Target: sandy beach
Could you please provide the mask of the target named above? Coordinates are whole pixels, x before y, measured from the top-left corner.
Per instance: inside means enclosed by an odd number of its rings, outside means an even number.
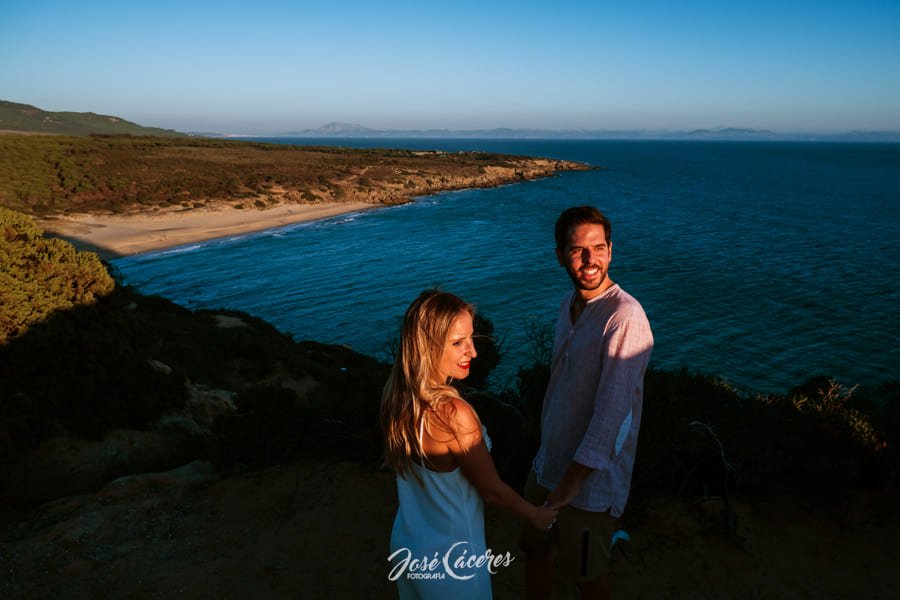
[[[376,208],[383,205],[359,202],[326,202],[314,204],[283,204],[267,209],[238,209],[226,206],[219,207],[124,215],[81,214],[60,216],[38,221],[39,225],[49,234],[66,239],[79,249],[93,251],[106,260],[212,239],[259,231],[297,223],[323,219],[338,215]]]

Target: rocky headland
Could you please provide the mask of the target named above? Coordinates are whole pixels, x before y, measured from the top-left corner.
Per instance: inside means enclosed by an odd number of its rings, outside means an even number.
[[[335,214],[407,202],[419,196],[460,189],[490,187],[551,176],[560,172],[595,168],[571,161],[476,152],[417,151],[394,149],[354,149],[334,147],[308,147],[186,137],[166,138],[119,136],[95,136],[85,137],[0,135],[0,205],[40,218],[43,229],[109,257],[274,227]]]

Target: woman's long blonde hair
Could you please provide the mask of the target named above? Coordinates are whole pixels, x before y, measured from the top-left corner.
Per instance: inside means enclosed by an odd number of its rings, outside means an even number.
[[[438,367],[451,326],[460,313],[467,312],[474,318],[474,307],[452,294],[436,290],[426,290],[419,295],[408,308],[403,319],[399,345],[390,376],[383,390],[380,411],[380,420],[385,442],[385,464],[397,474],[404,477],[411,469],[413,459],[424,457],[418,431],[426,412],[453,397],[459,398],[459,392],[445,381],[439,381]]]

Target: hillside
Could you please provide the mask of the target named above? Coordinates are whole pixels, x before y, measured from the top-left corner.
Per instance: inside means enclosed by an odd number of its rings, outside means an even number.
[[[106,478],[129,473],[136,465],[125,448],[96,457],[103,467],[90,467],[86,449],[111,430],[141,442],[125,446],[143,452],[139,469],[174,465],[203,456],[230,463],[268,463],[309,443],[320,448],[329,447],[348,431],[365,430],[370,447],[379,390],[387,373],[377,361],[340,347],[329,347],[313,342],[297,342],[250,315],[229,311],[190,311],[161,298],[143,296],[116,284],[94,254],[77,251],[64,240],[43,238],[39,228],[28,217],[0,207],[0,400],[0,506],[8,494],[20,499],[43,500],[64,493],[82,492]],[[192,408],[206,415],[223,406],[233,408],[230,419],[216,421],[215,435],[182,416],[151,425],[166,411]],[[49,438],[52,445],[29,459],[41,462],[40,468],[16,468],[19,459]],[[40,459],[60,436],[65,439],[63,454],[45,464]],[[81,452],[75,451],[77,437],[86,440]]]
[[[185,135],[173,130],[142,126],[118,117],[91,113],[45,111],[34,106],[6,101],[0,101],[0,132],[6,131],[28,133],[56,134],[82,136],[94,134],[113,135],[149,135],[171,137]]]

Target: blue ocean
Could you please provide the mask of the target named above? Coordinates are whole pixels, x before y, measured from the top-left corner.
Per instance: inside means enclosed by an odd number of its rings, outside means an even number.
[[[575,204],[595,204],[613,222],[611,277],[643,304],[657,339],[651,364],[663,369],[685,368],[719,377],[748,392],[783,392],[816,374],[830,374],[845,385],[874,384],[900,377],[900,217],[900,144],[819,143],[403,139],[314,140],[280,138],[279,143],[485,151],[576,160],[604,168],[494,188],[443,193],[402,205],[114,260],[121,277],[143,293],[162,295],[190,308],[236,308],[265,319],[296,338],[348,345],[359,352],[383,357],[407,304],[425,287],[438,286],[476,304],[478,311],[492,320],[505,356],[492,381],[496,389],[515,385],[516,368],[532,360],[528,334],[552,322],[570,283],[554,256],[553,223],[562,209]]]

